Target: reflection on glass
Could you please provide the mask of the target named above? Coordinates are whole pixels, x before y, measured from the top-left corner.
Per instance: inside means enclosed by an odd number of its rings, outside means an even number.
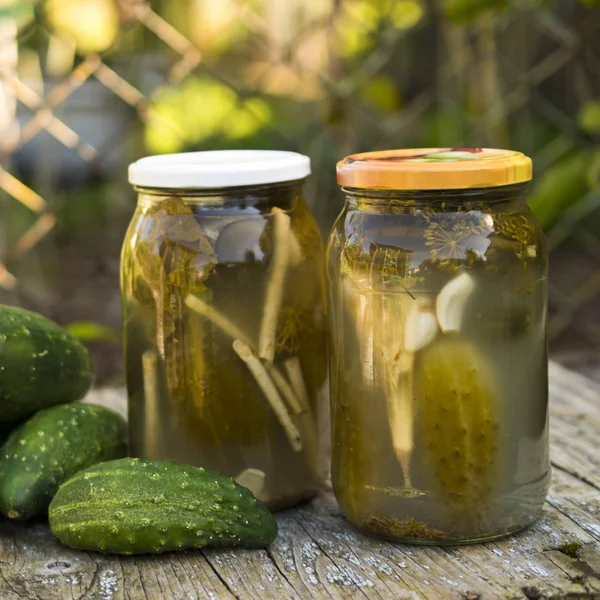
[[[347,205],[329,237],[328,267],[332,322],[331,360],[333,448],[332,476],[335,492],[346,515],[361,527],[392,538],[424,542],[460,542],[491,538],[523,527],[533,520],[543,504],[549,480],[547,448],[547,368],[545,327],[547,258],[541,232],[528,211],[520,187],[470,192],[408,194],[377,192],[359,195],[347,190]]]
[[[214,469],[245,482],[272,508],[287,506],[314,494],[319,480],[318,447],[318,400],[327,378],[323,318],[323,251],[319,233],[296,187],[262,187],[253,195],[213,197],[166,196],[142,193],[136,215],[125,240],[122,265],[122,285],[125,321],[125,344],[132,451],[146,458],[178,460]]]

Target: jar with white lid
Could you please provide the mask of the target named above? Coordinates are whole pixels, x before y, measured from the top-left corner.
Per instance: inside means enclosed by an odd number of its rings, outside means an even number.
[[[129,179],[138,193],[138,204],[123,245],[121,272],[125,361],[128,392],[131,454],[150,459],[168,459],[202,466],[232,476],[273,509],[286,507],[314,495],[321,477],[319,422],[327,372],[325,351],[323,249],[320,234],[303,198],[302,183],[310,173],[309,158],[292,152],[239,150],[189,153],[144,158],[129,166]]]

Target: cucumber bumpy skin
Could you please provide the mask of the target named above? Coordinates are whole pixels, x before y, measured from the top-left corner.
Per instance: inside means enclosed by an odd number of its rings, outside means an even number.
[[[0,305],[0,422],[26,418],[40,410],[54,405],[72,402],[83,397],[94,381],[90,358],[85,347],[60,326],[39,314],[15,307]]]
[[[449,508],[462,510],[485,506],[491,497],[498,467],[498,415],[499,407],[498,394],[493,375],[485,359],[474,345],[453,334],[447,334],[440,337],[421,352],[415,375],[421,432],[426,445],[430,465],[433,469],[434,487],[442,501]]]
[[[208,470],[167,461],[156,461],[127,458],[98,464],[77,474],[60,488],[49,507],[49,518],[52,531],[65,545],[79,549],[127,555],[162,552],[207,546],[261,548],[272,542],[277,534],[277,523],[266,507],[253,496],[250,490],[235,483],[233,479]]]
[[[23,520],[44,512],[60,485],[80,470],[100,462],[125,456],[127,448],[127,425],[120,415],[104,407],[90,404],[73,403],[49,408],[36,414],[11,434],[0,450],[0,511],[9,518]]]

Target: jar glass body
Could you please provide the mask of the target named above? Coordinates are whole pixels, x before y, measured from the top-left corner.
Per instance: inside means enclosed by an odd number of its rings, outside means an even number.
[[[325,348],[323,247],[318,229],[303,200],[301,182],[221,190],[200,191],[139,189],[138,205],[123,245],[121,279],[124,326],[124,347],[129,408],[131,454],[150,459],[168,459],[210,468],[235,478],[273,509],[289,506],[314,494],[322,474],[319,459],[319,421],[327,372]]]
[[[424,543],[463,543],[495,538],[530,524],[541,510],[549,484],[546,314],[547,306],[547,252],[543,234],[525,202],[523,184],[493,188],[441,191],[404,192],[346,189],[346,204],[330,235],[327,262],[332,336],[330,354],[332,421],[332,484],[343,511],[357,526],[394,539]]]

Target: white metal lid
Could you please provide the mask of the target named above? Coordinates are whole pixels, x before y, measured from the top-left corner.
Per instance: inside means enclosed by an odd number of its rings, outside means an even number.
[[[221,150],[160,155],[143,158],[131,164],[128,171],[129,182],[134,185],[159,188],[219,188],[263,184],[299,180],[308,176],[311,172],[309,157],[295,152],[264,150]]]

